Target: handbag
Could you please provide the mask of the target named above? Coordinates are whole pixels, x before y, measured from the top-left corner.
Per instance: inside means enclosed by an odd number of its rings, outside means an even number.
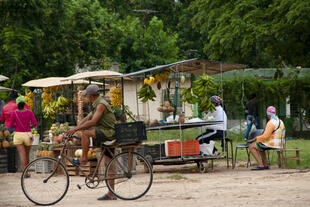
[[[33,142],[34,138],[33,134],[31,132],[27,132],[27,134],[29,137],[31,142]],[[20,120],[15,110],[15,114],[19,122],[24,130],[26,130],[24,126]]]

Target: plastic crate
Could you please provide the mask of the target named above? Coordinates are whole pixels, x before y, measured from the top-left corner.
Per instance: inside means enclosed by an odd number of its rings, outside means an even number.
[[[155,160],[165,157],[165,144],[156,144],[152,145],[142,145],[137,148],[137,152],[142,155],[145,156],[150,155],[154,161]]]
[[[7,149],[7,169],[9,173],[16,173],[17,171],[17,155],[18,157],[17,153],[17,149],[14,147],[10,147],[8,148]]]
[[[137,122],[124,123],[116,124],[115,127],[115,132],[117,145],[118,144],[137,143],[142,142],[142,141],[147,139],[146,133],[146,129],[145,124],[141,121]]]
[[[7,173],[7,155],[6,150],[2,149],[0,151],[0,173]]]
[[[200,154],[199,145],[199,141],[197,140],[191,140],[183,142],[182,141],[182,145],[180,141],[176,141],[166,142],[165,144],[167,145],[166,150],[166,155],[170,157],[172,157],[181,156],[181,150],[182,152],[182,156],[196,155],[198,155]],[[182,151],[181,149],[182,146]]]
[[[45,161],[47,162],[37,162],[35,165],[35,172],[38,173],[47,173],[52,172],[53,168],[53,162]]]

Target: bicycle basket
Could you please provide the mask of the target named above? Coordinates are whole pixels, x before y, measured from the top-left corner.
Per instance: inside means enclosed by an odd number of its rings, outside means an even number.
[[[146,129],[145,124],[141,121],[137,121],[139,122],[122,123],[118,124],[115,125],[115,130],[116,140],[117,144],[121,144],[136,143],[142,142],[142,141],[147,139],[146,133]]]

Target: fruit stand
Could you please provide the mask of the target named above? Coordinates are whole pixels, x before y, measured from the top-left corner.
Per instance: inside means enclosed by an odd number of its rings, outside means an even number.
[[[200,155],[199,144],[198,140],[191,140],[184,142],[183,129],[187,128],[200,127],[219,123],[217,120],[213,121],[201,121],[188,124],[188,120],[182,116],[182,111],[178,110],[178,105],[179,83],[185,82],[185,77],[183,74],[187,73],[197,75],[201,75],[199,79],[190,88],[182,90],[182,95],[186,101],[192,104],[199,97],[201,100],[198,105],[200,111],[212,111],[213,106],[208,98],[213,95],[211,92],[212,79],[207,76],[227,71],[244,68],[244,65],[224,63],[212,61],[194,59],[190,59],[166,65],[163,65],[123,75],[123,77],[139,78],[144,77],[144,83],[137,94],[143,103],[148,103],[150,101],[154,101],[156,97],[152,85],[155,85],[158,90],[162,87],[164,81],[168,82],[164,97],[163,105],[157,108],[158,111],[168,113],[173,111],[173,117],[166,120],[154,121],[150,120],[151,115],[149,110],[148,120],[144,120],[147,126],[146,130],[150,131],[154,130],[158,130],[158,138],[159,144],[152,146],[145,145],[139,149],[140,153],[147,157],[150,162],[154,165],[169,165],[193,163],[197,163],[200,172],[205,172],[206,168],[203,164],[211,160],[212,162],[216,159],[226,159],[228,164],[228,159],[233,160],[232,140],[223,137],[224,145],[224,156],[204,156]],[[165,130],[170,130],[173,129],[179,129],[179,140],[172,141],[163,143],[162,137],[164,137]],[[169,96],[171,88],[171,78],[175,78],[174,93],[173,101]],[[227,142],[231,144],[231,155],[229,158]],[[163,116],[165,119],[167,116]]]

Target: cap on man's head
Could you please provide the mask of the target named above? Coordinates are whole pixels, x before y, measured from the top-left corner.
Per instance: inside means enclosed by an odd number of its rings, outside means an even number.
[[[20,103],[25,103],[25,100],[23,96],[18,96],[20,97],[16,98],[16,104],[18,105]]]
[[[85,90],[84,89],[82,93],[84,96],[88,94],[93,95],[99,95],[99,90],[100,90],[98,86],[93,84],[90,84],[90,86],[89,84]]]
[[[266,111],[267,115],[276,114],[276,108],[273,106],[269,106]]]
[[[221,104],[221,98],[220,98],[217,96],[212,96],[210,99],[212,100],[210,101],[216,104],[219,105]]]

